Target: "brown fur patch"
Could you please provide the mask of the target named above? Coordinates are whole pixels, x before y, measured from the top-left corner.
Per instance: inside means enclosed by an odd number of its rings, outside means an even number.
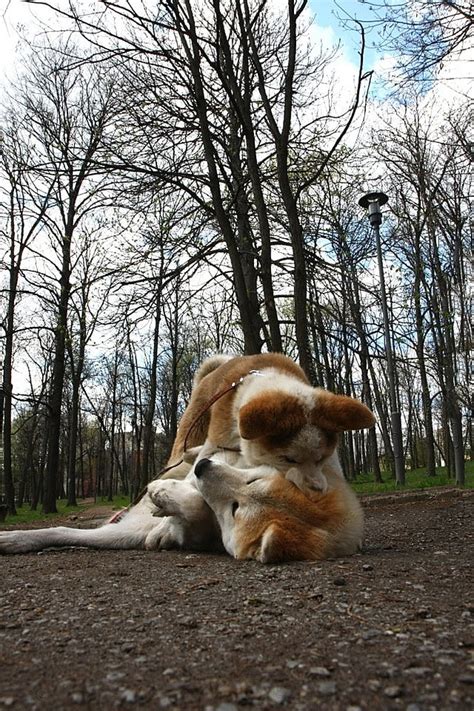
[[[307,377],[299,365],[286,356],[280,353],[266,353],[247,356],[238,356],[225,361],[208,372],[208,367],[203,365],[203,370],[193,388],[190,401],[181,419],[168,465],[178,460],[182,457],[185,438],[190,427],[199,413],[204,410],[206,406],[216,394],[228,388],[233,382],[237,383],[241,377],[246,376],[251,370],[262,370],[266,368],[275,368],[293,377],[297,380],[309,384]],[[193,447],[202,445],[207,437],[217,446],[228,446],[229,433],[235,431],[235,423],[232,412],[232,405],[236,390],[233,390],[217,401],[199,420],[188,438],[187,447]]]
[[[301,525],[298,521],[291,521],[291,529],[284,523],[273,522],[266,530],[262,538],[259,559],[265,563],[270,563],[297,560],[315,560],[324,558],[328,533],[322,529],[310,528]]]
[[[289,438],[306,424],[307,417],[303,407],[297,397],[276,391],[264,391],[240,408],[239,415],[239,426],[240,434],[244,439],[251,440],[257,439],[269,434],[276,439],[283,437]]]
[[[315,396],[315,406],[311,413],[311,422],[325,430],[337,432],[362,429],[372,427],[375,423],[375,418],[372,412],[362,403],[357,400],[343,395],[339,395],[323,390],[319,390]]]
[[[337,490],[332,490],[324,494],[315,491],[308,495],[303,493],[293,484],[280,476],[275,476],[271,486],[264,495],[255,495],[255,516],[248,514],[240,521],[237,514],[236,525],[236,557],[241,559],[246,558],[257,558],[265,562],[277,562],[287,560],[317,560],[326,558],[331,552],[332,536],[341,525],[347,509]]]

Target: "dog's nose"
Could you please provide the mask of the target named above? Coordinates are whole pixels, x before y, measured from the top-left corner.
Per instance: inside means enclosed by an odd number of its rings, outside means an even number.
[[[211,462],[211,460],[204,458],[199,461],[195,467],[194,472],[197,478],[201,478],[208,466]]]

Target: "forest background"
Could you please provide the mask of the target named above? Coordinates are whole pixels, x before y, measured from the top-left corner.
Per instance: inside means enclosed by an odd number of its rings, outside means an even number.
[[[362,399],[377,415],[377,426],[371,431],[344,435],[339,450],[348,479],[370,475],[376,482],[393,475],[393,437],[381,284],[374,234],[358,201],[364,192],[381,189],[389,196],[381,231],[390,343],[394,356],[395,396],[402,420],[404,466],[431,478],[442,465],[457,484],[464,484],[466,463],[472,456],[472,404],[470,397],[469,199],[473,148],[470,68],[473,22],[467,0],[330,3],[343,45],[332,44],[336,35],[317,24],[329,4],[302,0],[148,0],[32,2],[21,3],[23,26],[12,72],[2,86],[0,173],[1,359],[2,500],[11,514],[26,502],[52,513],[60,496],[74,506],[78,497],[134,495],[165,463],[199,363],[209,354],[282,351],[300,362],[314,384]],[[7,2],[3,19],[18,18],[19,3]]]

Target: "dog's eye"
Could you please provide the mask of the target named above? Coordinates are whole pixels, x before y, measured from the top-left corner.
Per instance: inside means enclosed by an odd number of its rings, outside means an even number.
[[[283,460],[287,463],[290,464],[297,464],[297,461],[292,458],[291,458],[287,456],[283,456]]]
[[[232,516],[235,516],[235,514],[237,510],[239,507],[239,503],[237,502],[233,502],[232,507]]]

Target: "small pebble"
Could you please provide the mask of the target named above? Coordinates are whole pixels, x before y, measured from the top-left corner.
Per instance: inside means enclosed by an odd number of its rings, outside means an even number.
[[[434,692],[430,692],[424,694],[419,697],[420,701],[425,702],[434,702],[438,701],[439,697],[438,693]]]
[[[184,617],[175,621],[177,625],[190,629],[194,629],[198,627],[198,621],[190,617]]]
[[[116,671],[112,671],[107,674],[105,678],[107,682],[114,682],[118,680],[123,678],[126,674],[124,672]]]
[[[327,668],[319,666],[315,667],[311,667],[309,670],[309,673],[311,676],[328,677],[330,676],[330,672]]]
[[[281,687],[276,686],[271,689],[269,693],[269,697],[274,703],[278,704],[282,704],[286,702],[290,697],[291,693],[287,688]]]
[[[318,690],[320,694],[324,696],[328,696],[332,695],[336,693],[336,683],[333,681],[325,681],[318,684]]]
[[[411,667],[406,669],[402,672],[404,675],[418,677],[424,676],[431,673],[431,669],[427,667]]]
[[[135,691],[129,689],[125,689],[120,693],[120,698],[127,703],[135,703],[137,699],[137,696]]]
[[[339,578],[335,578],[333,582],[335,586],[344,586],[348,583],[346,583],[346,579],[343,577],[337,577]]]
[[[362,639],[367,640],[371,639],[379,635],[379,631],[374,629],[369,629],[362,633]]]
[[[453,666],[455,665],[455,661],[452,659],[448,657],[438,657],[438,662],[446,666]]]
[[[402,695],[402,688],[399,686],[393,685],[395,686],[390,686],[386,687],[383,691],[384,695],[390,698],[396,698]]]

